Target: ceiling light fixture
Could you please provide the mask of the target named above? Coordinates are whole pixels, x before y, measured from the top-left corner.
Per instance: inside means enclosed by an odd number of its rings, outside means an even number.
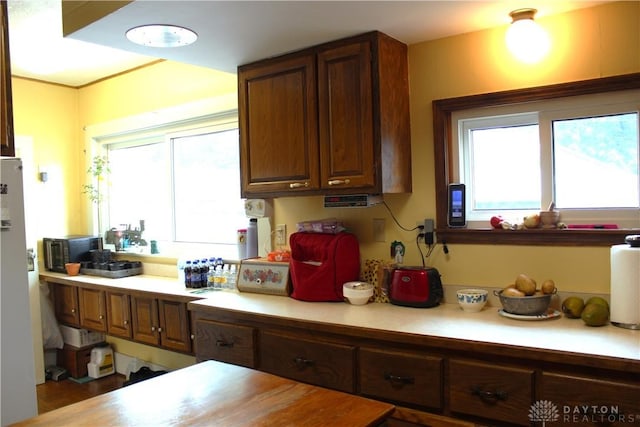
[[[550,43],[548,35],[534,20],[537,9],[527,8],[512,11],[509,15],[513,20],[506,34],[506,41],[509,51],[517,58],[523,62],[528,63],[535,63],[541,60],[548,52],[550,47]]]
[[[152,47],[178,47],[190,45],[196,41],[198,37],[194,31],[186,28],[173,25],[156,24],[144,25],[132,28],[126,32],[126,37],[132,42],[143,46]]]

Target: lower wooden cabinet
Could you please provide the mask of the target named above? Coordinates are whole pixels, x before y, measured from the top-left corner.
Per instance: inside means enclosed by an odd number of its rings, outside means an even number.
[[[433,408],[441,410],[443,403],[443,358],[414,353],[396,352],[367,348],[359,348],[359,355],[358,374],[359,380],[359,390],[362,394],[391,401]]]
[[[54,311],[59,322],[74,327],[80,327],[80,316],[78,294],[78,289],[76,286],[61,284],[55,284],[52,288],[52,292],[54,303]]]
[[[83,328],[99,332],[107,332],[107,319],[106,310],[105,293],[103,290],[83,288],[79,288],[78,293],[80,316],[80,326]]]
[[[542,376],[542,385],[541,400],[548,402],[550,407],[557,410],[557,416],[556,420],[550,420],[552,414],[545,420],[554,421],[554,425],[565,425],[570,426],[587,425],[626,426],[640,424],[640,383],[632,383],[616,381],[607,381],[575,376],[545,372]]]
[[[534,401],[534,370],[501,366],[482,362],[455,360],[449,360],[449,403],[451,412],[472,415],[494,420],[521,425],[530,425],[529,411]]]
[[[114,336],[183,353],[192,353],[193,338],[191,331],[190,313],[187,309],[187,300],[179,296],[172,298],[149,292],[142,292],[124,289],[95,286],[77,286],[52,282],[51,287],[57,320],[62,324],[104,333]]]
[[[182,352],[190,352],[192,347],[188,311],[184,302],[159,299],[153,297],[137,295],[131,295],[132,335],[134,340],[140,342]]]
[[[130,301],[130,297],[128,293],[119,291],[106,291],[107,309],[107,334],[128,339],[132,338],[131,306]]]
[[[206,360],[215,360],[253,368],[257,367],[256,358],[256,329],[251,327],[229,324],[206,320],[199,320],[195,322],[195,339],[196,345],[195,354],[198,362]]]
[[[313,341],[294,336],[284,335],[267,331],[261,331],[259,337],[259,357],[261,370],[292,379],[321,386],[351,393],[355,393],[355,379],[356,347],[317,340]]]

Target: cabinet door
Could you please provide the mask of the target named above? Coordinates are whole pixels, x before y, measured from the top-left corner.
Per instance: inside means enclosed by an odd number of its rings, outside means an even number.
[[[173,350],[184,352],[190,352],[192,347],[191,342],[189,315],[187,308],[186,303],[177,301],[158,300],[160,335],[160,342],[163,347]]]
[[[374,142],[371,55],[371,42],[363,41],[323,51],[318,54],[318,94],[319,116],[319,137],[321,176],[321,187],[326,189],[355,188],[367,189],[375,186]]]
[[[80,288],[78,290],[80,314],[80,325],[84,328],[95,331],[102,332],[106,332],[106,312],[105,295],[104,291],[92,289]]]
[[[473,415],[493,420],[528,426],[530,422],[528,416],[533,400],[533,383],[534,371],[530,369],[511,368],[486,363],[451,360],[449,364],[449,399],[451,412]]]
[[[440,409],[443,401],[442,393],[443,363],[442,358],[402,352],[392,352],[373,349],[361,348],[359,352],[359,373],[360,393],[367,395],[393,401]]]
[[[541,417],[540,421],[556,421],[552,424],[569,426],[588,425],[625,426],[636,424],[640,419],[640,384],[636,378],[634,383],[626,383],[549,373],[544,372],[542,378],[542,400],[550,402],[552,409],[556,409],[558,417],[554,419]],[[551,411],[539,415],[555,415]],[[629,374],[629,381],[634,381],[633,374]]]
[[[107,308],[107,333],[110,335],[126,338],[132,338],[131,315],[131,308],[129,295],[123,292],[111,291],[106,292]]]
[[[241,189],[242,197],[273,192],[292,192],[319,188],[318,144],[315,57],[311,55],[302,55],[239,68],[238,75],[240,134]]]
[[[195,325],[196,349],[196,358],[198,362],[205,360],[216,360],[252,368],[256,368],[256,330],[251,327],[239,325],[223,323],[207,320],[198,320]]]
[[[7,1],[0,1],[0,23],[1,27],[0,36],[0,131],[0,155],[12,157],[15,156],[15,152],[13,132],[12,98],[11,77],[9,49],[9,39],[8,26],[7,5]]]
[[[151,297],[139,296],[132,295],[131,298],[132,322],[133,329],[132,331],[133,339],[142,343],[158,346],[160,343],[160,338],[158,310],[158,304],[156,299]]]
[[[53,287],[55,311],[58,321],[69,326],[80,327],[80,321],[78,299],[78,290],[75,286],[60,284],[55,284]]]
[[[261,332],[259,342],[259,357],[260,369],[277,375],[308,383],[351,393],[355,393],[355,347],[320,341],[310,341],[292,336],[287,336],[269,332]]]

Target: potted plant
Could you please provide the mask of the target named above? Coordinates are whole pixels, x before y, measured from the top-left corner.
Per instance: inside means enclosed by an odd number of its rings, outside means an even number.
[[[83,185],[83,194],[87,194],[89,200],[97,205],[98,234],[102,234],[101,213],[101,203],[104,197],[103,188],[106,182],[105,178],[110,172],[108,157],[98,155],[93,157],[92,163],[87,172],[91,177],[91,183]]]

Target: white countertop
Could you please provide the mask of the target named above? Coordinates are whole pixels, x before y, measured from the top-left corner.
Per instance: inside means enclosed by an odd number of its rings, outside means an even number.
[[[322,323],[444,338],[455,339],[592,355],[596,355],[640,361],[640,331],[621,328],[611,325],[596,327],[588,327],[579,319],[569,319],[563,316],[542,320],[519,320],[503,317],[498,312],[499,307],[487,306],[479,313],[464,313],[457,304],[445,304],[432,308],[420,308],[402,307],[386,303],[370,303],[361,307],[339,302],[305,302],[286,297],[229,291],[210,292],[198,295],[185,288],[176,278],[142,275],[113,279],[85,275],[69,276],[65,274],[46,272],[40,278],[72,283],[97,285],[183,297],[202,298],[190,303],[191,308],[221,308],[270,316]]]
[[[457,304],[443,304],[433,308],[419,308],[401,307],[386,303],[371,303],[361,306],[354,306],[346,303],[316,302],[304,302],[280,296],[230,292],[218,292],[207,298],[189,303],[192,309],[216,307],[271,316],[309,321],[327,324],[334,324],[435,337],[465,340],[594,355],[599,355],[640,361],[640,331],[624,329],[611,325],[596,327],[587,326],[579,319],[568,319],[563,316],[542,320],[519,320],[503,317],[498,312],[498,308],[486,306],[481,312],[469,313],[462,311]]]

